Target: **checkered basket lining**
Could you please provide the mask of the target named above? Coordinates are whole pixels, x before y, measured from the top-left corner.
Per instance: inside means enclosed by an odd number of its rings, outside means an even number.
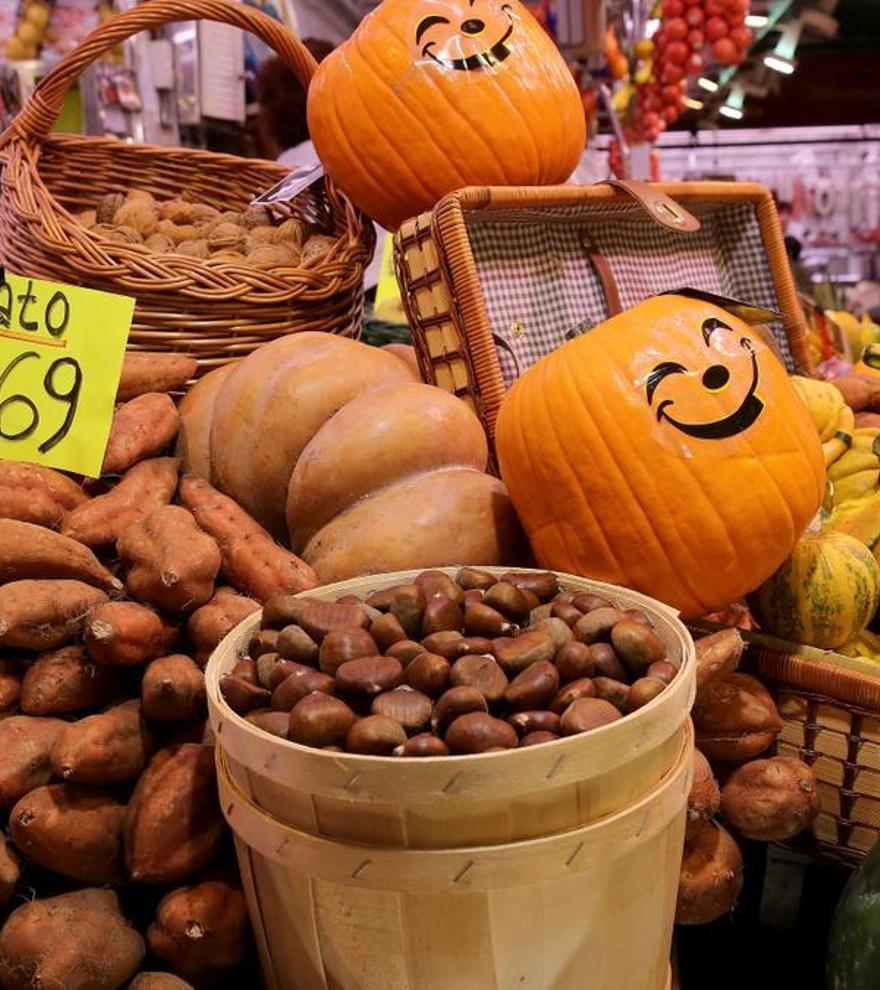
[[[504,381],[505,388],[543,356],[604,321],[608,315],[601,284],[584,246],[585,239],[609,264],[625,309],[662,292],[684,287],[700,289],[778,311],[779,307],[754,206],[747,203],[727,204],[688,201],[687,208],[701,220],[702,228],[695,233],[677,233],[646,219],[643,207],[636,203],[467,211],[464,217]],[[797,371],[783,325],[777,321],[770,326],[789,372]]]

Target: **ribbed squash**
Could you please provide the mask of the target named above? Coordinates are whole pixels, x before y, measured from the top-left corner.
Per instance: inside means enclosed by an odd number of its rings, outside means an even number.
[[[871,552],[862,542],[847,534],[833,532],[807,535],[800,540],[789,558],[752,597],[752,609],[762,627],[771,634],[790,641],[826,649],[834,649],[848,642],[868,624],[880,601],[880,567]]]
[[[880,478],[880,429],[872,428],[863,428],[853,431],[851,448],[828,467],[828,477],[833,485],[835,505],[870,495],[877,489]]]

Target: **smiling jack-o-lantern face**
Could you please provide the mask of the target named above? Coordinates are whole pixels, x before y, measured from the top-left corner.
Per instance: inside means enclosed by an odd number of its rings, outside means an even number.
[[[490,2],[486,0],[471,0],[463,12],[450,3],[448,13],[434,12],[419,17],[415,30],[415,47],[419,57],[430,59],[442,66],[457,71],[479,71],[494,68],[502,64],[511,55],[511,42],[516,22],[511,4]]]
[[[679,296],[662,296],[643,302],[545,357],[519,379],[504,400],[497,424],[496,443],[502,474],[541,565],[631,587],[670,603],[690,617],[705,614],[731,603],[761,584],[784,561],[819,508],[825,484],[824,462],[816,431],[782,364],[748,325],[716,305]]]
[[[308,91],[308,124],[319,155],[332,180],[366,213],[391,230],[405,219],[432,208],[445,194],[469,185],[546,185],[568,181],[587,143],[582,100],[569,68],[549,36],[517,0],[384,0],[359,26],[352,36],[321,63]]]

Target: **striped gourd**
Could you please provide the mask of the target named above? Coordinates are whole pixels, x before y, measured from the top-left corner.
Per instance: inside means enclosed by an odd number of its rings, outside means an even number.
[[[880,602],[880,567],[869,549],[858,540],[844,533],[832,532],[806,535],[799,541],[790,557],[752,596],[752,606],[758,620],[766,632],[790,641],[827,649],[838,647],[850,640],[868,624]]]

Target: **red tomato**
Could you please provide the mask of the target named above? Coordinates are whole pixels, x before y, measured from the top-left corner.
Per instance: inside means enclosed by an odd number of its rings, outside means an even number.
[[[720,0],[705,0],[703,7],[704,13],[707,18],[723,15],[724,7]]]
[[[705,69],[705,60],[699,52],[693,52],[690,56],[686,64],[686,71],[688,75],[698,75]]]
[[[670,39],[664,30],[660,30],[653,38],[655,51],[659,54],[664,51]]]
[[[736,46],[744,51],[748,50],[752,44],[753,36],[752,31],[747,27],[744,26],[735,27],[729,32],[729,36]]]
[[[667,19],[681,16],[684,13],[685,7],[683,0],[664,0],[662,7],[662,16]]]
[[[713,16],[706,22],[705,29],[705,35],[709,42],[714,42],[727,36],[729,31],[727,22],[721,16]]]
[[[661,98],[654,94],[649,94],[644,100],[644,106],[647,111],[655,113],[661,111],[663,107],[663,103]]]
[[[703,0],[685,0],[685,4],[689,7],[702,5]]]
[[[731,28],[736,27],[743,26],[745,21],[745,15],[741,13],[736,13],[726,12],[724,16],[726,21]]]
[[[704,35],[702,31],[696,29],[689,32],[687,39],[687,43],[693,52],[700,52],[704,46]]]
[[[679,115],[679,110],[677,106],[670,106],[665,106],[662,112],[663,118],[668,125],[674,123],[674,121],[678,119]]]
[[[683,65],[686,61],[690,53],[687,45],[682,41],[671,41],[667,47],[665,53],[665,60],[674,65]]]
[[[668,63],[663,68],[661,74],[661,79],[663,83],[672,84],[680,82],[685,77],[684,69],[679,65]]]
[[[740,14],[744,17],[748,14],[750,7],[750,0],[724,0],[724,4],[725,10],[729,13]]]
[[[713,43],[712,52],[715,58],[724,65],[734,65],[739,63],[740,59],[740,51],[730,38],[722,38]]]
[[[661,96],[663,103],[667,105],[675,105],[681,99],[682,93],[681,84],[673,84],[662,86]]]
[[[703,25],[705,18],[704,13],[701,7],[689,7],[685,19],[690,28],[698,28]]]
[[[688,25],[684,18],[679,18],[672,19],[665,24],[664,29],[669,41],[682,40],[688,35]]]

